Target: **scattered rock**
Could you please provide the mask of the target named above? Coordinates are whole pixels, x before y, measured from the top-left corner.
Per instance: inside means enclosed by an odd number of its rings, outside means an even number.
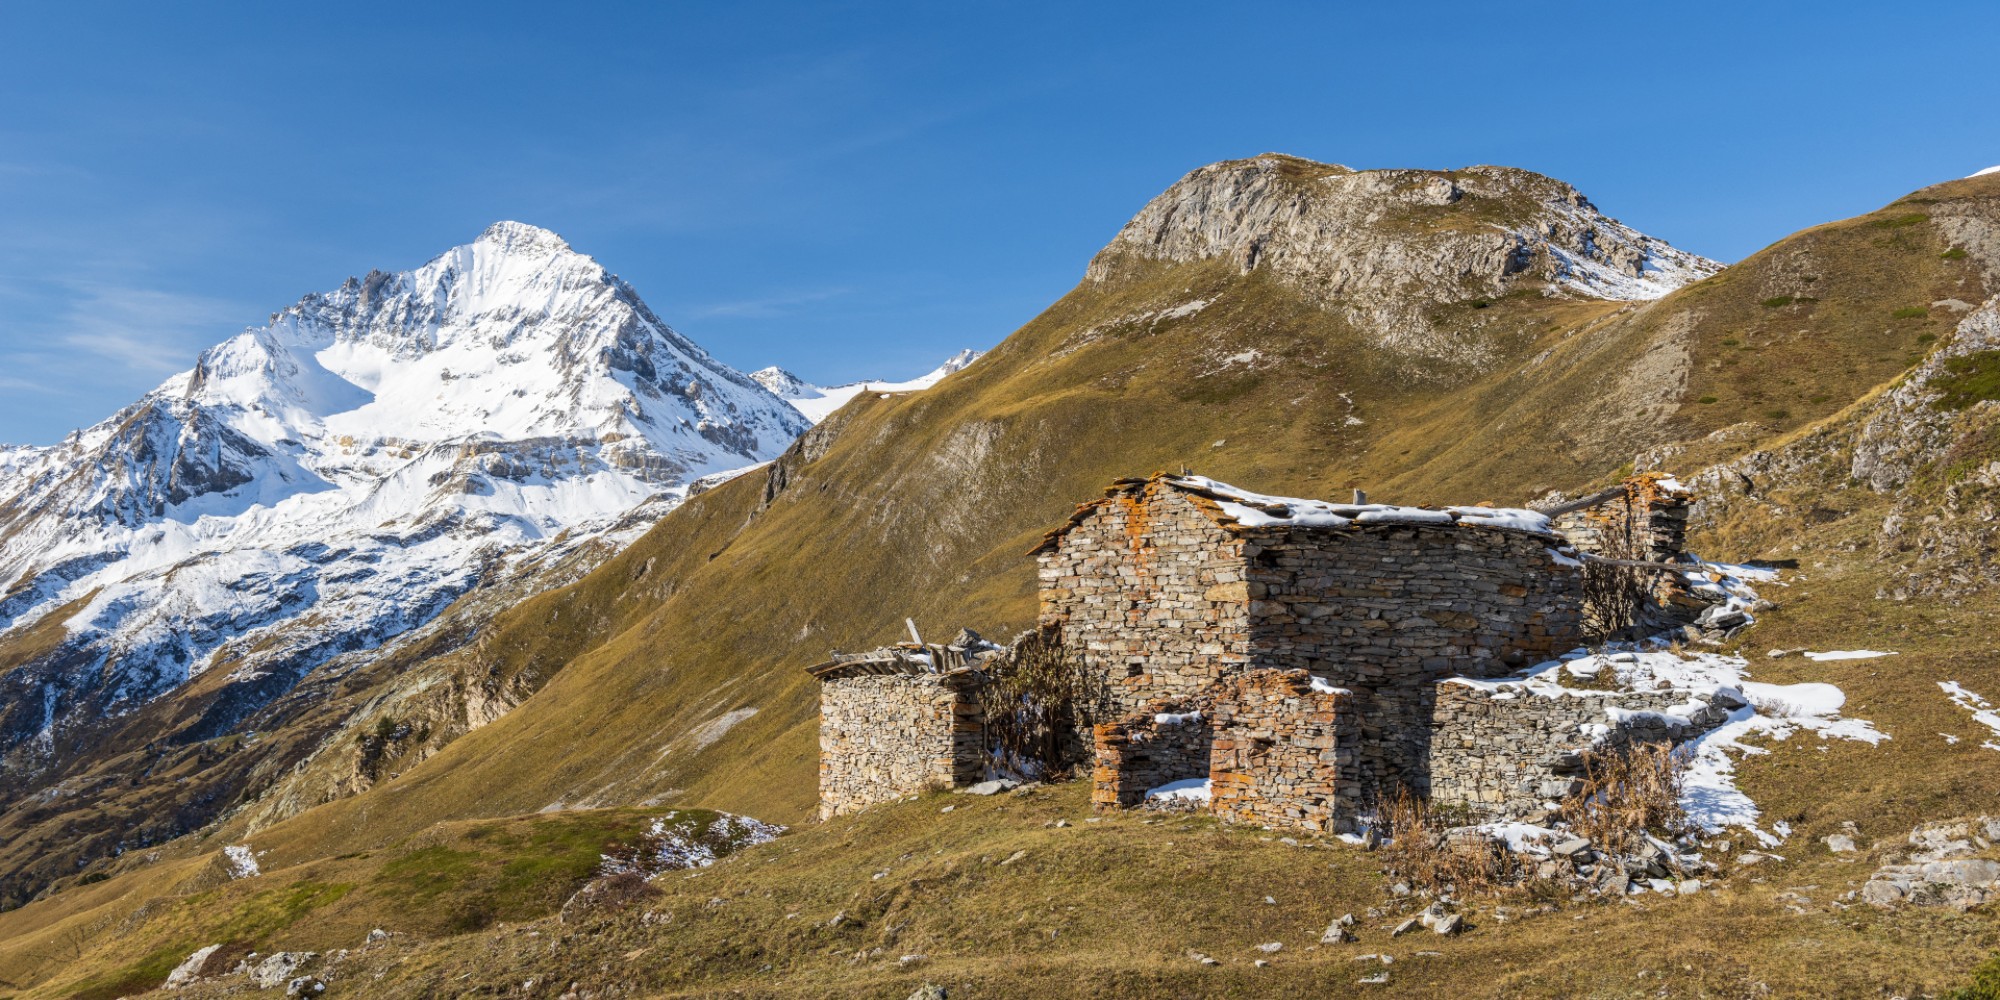
[[[1435,921],[1431,926],[1432,931],[1439,935],[1449,936],[1459,934],[1465,927],[1463,916],[1459,914],[1449,914]]]
[[[1012,779],[1000,778],[977,783],[960,790],[960,794],[966,794],[984,796],[990,796],[1021,787],[1021,783]]]
[[[1554,844],[1551,849],[1552,853],[1559,857],[1588,860],[1588,856],[1593,854],[1590,842],[1583,838],[1572,837]]]
[[[375,928],[368,932],[365,943],[377,943],[387,940],[391,935],[391,933],[381,928]]]
[[[1832,834],[1822,839],[1832,853],[1855,853],[1858,849],[1856,843],[1852,837],[1845,834]]]
[[[1256,968],[1266,968],[1270,965],[1269,961],[1262,959],[1256,959],[1253,964]]]
[[[325,990],[325,983],[312,976],[301,976],[293,979],[287,983],[285,993],[287,997],[308,996],[315,995]]]
[[[900,956],[898,962],[900,967],[906,967],[923,962],[927,960],[927,955],[920,953],[913,953]]]
[[[1886,865],[1876,871],[1862,888],[1861,899],[1873,905],[1887,907],[1903,904],[1923,906],[1944,906],[1963,911],[2000,897],[2000,861],[1975,858],[1960,858],[1948,860]]]
[[[249,968],[249,979],[252,985],[264,989],[275,988],[289,983],[300,969],[317,958],[318,954],[314,952],[276,952],[264,958]]]
[[[217,952],[222,946],[218,944],[206,946],[191,953],[185,961],[171,971],[162,985],[167,989],[176,989],[189,984],[202,977],[205,972],[204,967],[209,958]]]
[[[1369,985],[1381,985],[1389,982],[1389,974],[1385,971],[1372,976],[1362,978],[1356,981],[1358,984]]]
[[[1006,866],[1023,859],[1027,856],[1026,850],[1018,850],[998,864],[1002,866]]]
[[[1419,924],[1419,918],[1412,917],[1399,924],[1391,933],[1391,937],[1398,937],[1416,928]]]
[[[1188,958],[1204,966],[1215,966],[1220,964],[1219,961],[1201,952],[1191,949],[1186,952]]]
[[[1282,950],[1283,946],[1282,942],[1274,941],[1256,945],[1257,950],[1269,954],[1274,954]]]
[[[926,982],[910,995],[906,1000],[947,1000],[948,996],[947,990],[941,986]]]

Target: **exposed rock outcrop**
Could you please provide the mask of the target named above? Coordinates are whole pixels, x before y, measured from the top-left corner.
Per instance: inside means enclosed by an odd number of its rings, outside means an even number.
[[[1451,171],[1350,169],[1271,153],[1254,159],[1222,162],[1193,171],[1147,205],[1090,264],[1086,277],[1099,282],[1113,279],[1130,259],[1182,262],[1227,258],[1247,272],[1263,268],[1377,336],[1382,344],[1417,353],[1450,356],[1465,350],[1427,316],[1429,306],[1498,297],[1520,288],[1537,288],[1545,294],[1621,300],[1653,299],[1720,270],[1721,265],[1649,237],[1601,214],[1580,192],[1558,180],[1515,168],[1480,166]]]

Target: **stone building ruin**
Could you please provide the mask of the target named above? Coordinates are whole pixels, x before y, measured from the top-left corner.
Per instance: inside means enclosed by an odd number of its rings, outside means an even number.
[[[1574,791],[1582,753],[1635,742],[1684,740],[1718,724],[1740,705],[1721,693],[1572,691],[1536,675],[1584,643],[1586,561],[1620,560],[1676,579],[1649,585],[1663,608],[1701,601],[1678,566],[1690,494],[1664,476],[1643,477],[1555,512],[1475,507],[1424,508],[1269,497],[1192,475],[1119,479],[1034,548],[1040,584],[1037,641],[1059,650],[1095,695],[1078,742],[1090,759],[1048,762],[1056,767],[1087,764],[1097,808],[1133,807],[1159,796],[1183,798],[1229,821],[1323,833],[1348,832],[1377,796],[1399,787],[1486,819],[1526,816]],[[900,647],[843,656],[809,669],[822,681],[821,814],[828,817],[915,792],[968,785],[998,776],[980,694],[1016,653],[963,634],[954,645]],[[1644,538],[1644,549],[1611,546],[1612,536]]]

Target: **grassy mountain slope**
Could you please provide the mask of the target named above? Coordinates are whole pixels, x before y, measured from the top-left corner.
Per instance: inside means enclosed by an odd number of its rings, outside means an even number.
[[[70,888],[0,918],[0,979],[17,984],[75,982],[30,931],[58,912],[112,927],[145,898],[179,891],[153,873],[249,837],[273,873],[429,836],[436,824],[564,807],[694,804],[798,823],[815,803],[816,689],[800,668],[833,647],[853,650],[897,637],[908,614],[929,634],[969,625],[1001,638],[1033,619],[1032,541],[1112,477],[1180,466],[1270,492],[1337,496],[1358,485],[1375,498],[1407,502],[1524,501],[1552,489],[1576,491],[1611,478],[1643,452],[1670,452],[1679,471],[1722,462],[1847,424],[1949,332],[1959,308],[2000,287],[2000,176],[1938,185],[1867,216],[1806,231],[1656,303],[1619,303],[1552,295],[1525,281],[1499,296],[1427,305],[1430,325],[1478,351],[1401,354],[1294,284],[1232,260],[1131,260],[1070,293],[977,364],[922,394],[858,398],[771,468],[697,496],[618,556],[572,585],[527,599],[433,669],[466,689],[517,683],[528,696],[517,708],[448,742],[393,747],[379,785],[284,818],[317,794],[278,809],[268,798],[208,835],[100,866],[110,881]],[[1796,488],[1837,492],[1838,519],[1801,518],[1799,504],[1730,505],[1701,542],[1724,557],[1797,557],[1805,577],[1751,641],[1908,649],[1905,659],[1810,667],[1793,657],[1759,669],[1760,680],[1830,679],[1849,691],[1853,712],[1897,735],[1886,747],[1788,747],[1744,765],[1746,788],[1808,836],[1851,817],[1882,838],[1918,819],[2000,805],[1975,738],[1951,745],[1923,734],[1967,728],[1929,676],[1951,668],[1968,687],[2000,689],[2000,664],[1973,656],[1993,609],[1985,597],[1939,612],[1872,600],[1883,565],[1869,540],[1892,499],[1849,483],[1818,480]],[[797,834],[811,870],[845,879],[869,862],[841,853],[874,819]],[[1196,938],[1163,934],[1159,949],[1104,960],[1132,971],[1125,993],[1189,987],[1175,974],[1144,971]],[[1097,952],[1049,948],[1032,975],[1071,976]],[[1615,954],[1522,960],[1551,975],[1584,975]],[[1908,950],[1910,967],[1967,960],[1962,942]],[[307,777],[361,750],[362,731],[305,764]],[[988,933],[962,927],[938,938],[953,949],[993,945]],[[831,962],[802,983],[858,993]],[[1007,822],[991,834],[1040,844],[1040,825]],[[1559,942],[1524,929],[1493,935],[1522,949]],[[1215,863],[1283,866],[1245,846]],[[1625,915],[1618,925],[1671,934],[1676,926]],[[968,898],[998,908],[1008,892],[999,883]],[[1776,908],[1767,900],[1737,914],[1751,927]],[[1051,893],[1086,876],[1068,871],[1032,890]],[[1343,858],[1338,878],[1362,879],[1367,861]],[[1452,226],[1450,205],[1411,224]],[[139,953],[114,939],[94,962]],[[886,822],[926,835],[915,811]],[[778,938],[788,949],[849,946]],[[458,962],[449,943],[425,962]],[[1783,978],[1784,964],[1741,973]],[[725,962],[713,983],[747,971]],[[333,788],[323,775],[298,787]]]

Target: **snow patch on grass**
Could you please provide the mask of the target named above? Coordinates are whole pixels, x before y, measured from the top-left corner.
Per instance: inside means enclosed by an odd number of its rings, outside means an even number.
[[[238,879],[257,876],[262,873],[251,848],[246,844],[226,846],[223,850],[231,879]]]
[[[1941,681],[1937,683],[1955,705],[1972,713],[1973,720],[1985,726],[1996,735],[2000,737],[2000,714],[1986,698],[1964,688],[1955,681]],[[1984,748],[2000,750],[2000,745],[1990,739],[1981,744]],[[1949,742],[1956,743],[1958,738],[1947,736]]]
[[[1209,802],[1211,795],[1211,787],[1209,779],[1204,778],[1198,779],[1190,778],[1172,782],[1153,788],[1146,793],[1146,800],[1201,802]]]

